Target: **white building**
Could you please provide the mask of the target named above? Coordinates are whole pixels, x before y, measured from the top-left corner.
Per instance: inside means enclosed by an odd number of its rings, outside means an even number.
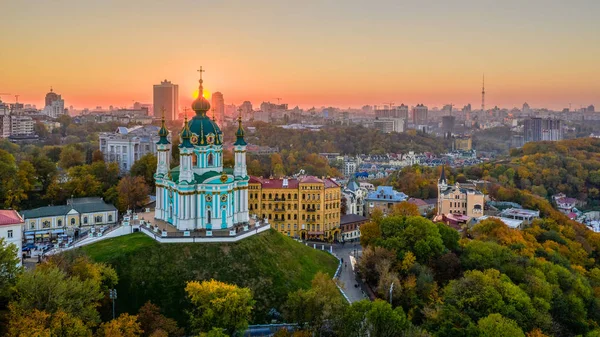
[[[171,169],[169,163],[171,155],[171,147],[164,121],[159,132],[157,167],[155,175],[156,189],[156,199],[155,218],[170,223],[179,230],[187,230],[205,229],[207,237],[212,235],[212,230],[221,229],[231,229],[235,226],[249,222],[248,186],[249,178],[246,165],[246,144],[240,117],[233,150],[235,163],[233,170],[223,167],[223,134],[218,125],[206,115],[210,108],[209,102],[200,95],[191,105],[196,114],[188,124],[187,116],[180,137],[182,141],[179,146],[180,166]],[[199,93],[203,91],[202,79],[200,79]]]
[[[21,136],[32,135],[34,132],[34,122],[32,118],[28,116],[16,116],[14,115],[10,117],[11,126],[10,131],[11,136]]]
[[[121,172],[128,172],[135,161],[136,161],[146,154],[149,153],[157,154],[157,148],[156,143],[159,139],[158,133],[159,127],[150,125],[148,126],[136,126],[131,128],[119,127],[112,133],[99,133],[99,140],[100,150],[103,154],[106,162],[118,162]]]
[[[402,118],[383,118],[379,119],[374,119],[374,128],[384,133],[399,132],[404,132],[406,128],[406,120]]]
[[[59,98],[51,102],[50,105],[45,106],[42,113],[52,118],[56,118],[64,114],[65,114],[64,104],[64,100],[62,99],[60,95],[58,95]]]
[[[22,216],[24,220],[24,230],[25,239],[30,242],[38,242],[49,241],[61,235],[74,235],[79,233],[83,229],[96,226],[100,226],[116,224],[118,220],[118,212],[114,205],[104,202],[101,198],[91,197],[89,198],[78,198],[68,200],[67,205],[51,206],[42,207],[34,209],[22,211]]]
[[[14,244],[17,248],[17,256],[21,264],[22,262],[22,229],[24,222],[23,218],[14,210],[0,210],[0,238],[3,238],[6,244]]]
[[[345,199],[346,209],[346,214],[352,214],[364,216],[365,214],[365,199],[369,192],[366,188],[359,185],[357,183],[353,178],[342,191],[342,193]]]

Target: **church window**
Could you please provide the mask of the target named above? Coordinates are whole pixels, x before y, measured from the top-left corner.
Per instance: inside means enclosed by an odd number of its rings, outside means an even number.
[[[71,218],[71,221],[70,222],[73,227],[75,224],[75,218]]]
[[[214,157],[212,153],[209,153],[207,159],[207,165],[209,166],[213,166],[214,164]]]
[[[108,221],[111,222],[113,221],[113,216],[112,215],[108,215]]]
[[[86,215],[83,219],[83,223],[86,224],[88,224],[88,218]]]
[[[95,216],[94,220],[96,224],[97,223],[101,223],[103,221],[103,217],[101,216]]]
[[[211,221],[211,210],[207,210],[207,217],[209,224]]]
[[[58,219],[60,220],[57,220],[57,227],[61,227],[62,225],[62,220]]]

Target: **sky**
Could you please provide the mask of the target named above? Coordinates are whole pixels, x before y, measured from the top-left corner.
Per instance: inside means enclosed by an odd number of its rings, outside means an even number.
[[[531,106],[558,109],[600,104],[600,0],[455,0],[451,1],[357,0],[322,1],[254,0],[169,0],[86,1],[74,0],[0,0],[0,46],[0,91],[2,100],[12,102],[18,93],[20,102],[41,105],[50,87],[63,96],[67,107],[131,106],[134,101],[152,103],[152,85],[166,79],[179,84],[181,106],[189,104],[197,84],[199,66],[203,66],[205,90],[222,92],[227,104],[250,100],[256,108],[263,101],[277,102],[278,97],[291,106],[306,108],[317,106],[359,107],[390,102],[412,105],[423,103],[431,107],[452,104],[458,107],[470,103],[477,109],[481,106],[482,77],[485,73],[486,107],[521,107],[525,101]]]

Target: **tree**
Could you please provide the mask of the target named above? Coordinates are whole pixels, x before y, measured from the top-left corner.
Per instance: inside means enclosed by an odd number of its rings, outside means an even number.
[[[392,215],[395,216],[420,216],[420,213],[418,208],[415,204],[405,201],[395,204],[392,211]]]
[[[214,280],[200,282],[196,281],[191,281],[187,283],[185,290],[194,308],[189,312],[191,321],[190,324],[195,332],[207,332],[214,328],[218,328],[225,329],[230,336],[235,332],[240,332],[247,328],[254,303],[250,289],[244,288]]]
[[[89,327],[84,324],[80,319],[60,310],[52,314],[35,309],[30,311],[20,312],[16,315],[16,311],[12,307],[8,328],[7,337],[33,336],[46,337],[91,337],[92,333]]]
[[[138,176],[143,177],[147,185],[154,189],[154,173],[156,172],[157,164],[157,159],[155,155],[151,153],[147,153],[135,162],[132,166],[129,173],[133,176]]]
[[[22,267],[19,266],[20,260],[18,256],[22,252],[19,252],[17,246],[11,243],[7,243],[4,238],[0,238],[0,271],[2,271],[0,274],[0,303],[4,303],[6,299],[8,299],[11,293],[12,287],[17,283],[17,278],[22,271]],[[5,306],[0,304],[0,308]]]
[[[108,322],[102,323],[99,328],[95,335],[98,337],[134,337],[141,336],[143,331],[137,319],[137,315],[131,315],[124,313],[119,316],[119,317]]]
[[[62,150],[60,154],[59,166],[66,170],[72,167],[77,166],[83,165],[85,161],[85,157],[82,150],[75,147],[76,146],[68,145],[70,146],[65,146]]]
[[[124,176],[116,187],[119,194],[119,210],[135,209],[134,210],[144,205],[148,198],[150,191],[149,187],[146,184],[144,178],[140,177]]]
[[[32,272],[23,273],[18,279],[15,286],[16,292],[15,300],[11,303],[11,314],[17,315],[37,309],[52,315],[62,310],[73,317],[81,319],[88,326],[95,326],[99,321],[99,315],[96,309],[99,300],[105,296],[101,291],[101,285],[96,279],[87,279],[83,280],[75,276],[70,277],[54,265],[48,263],[39,266]]]
[[[176,321],[166,317],[160,313],[160,308],[149,301],[148,300],[140,309],[138,313],[138,320],[143,331],[143,336],[148,337],[154,336],[156,334],[163,333],[167,336],[175,337],[184,335],[184,330],[178,327]]]
[[[366,247],[375,242],[376,240],[381,238],[381,233],[380,226],[374,221],[372,220],[360,226],[360,230],[361,234],[360,239],[361,246]]]
[[[97,162],[104,162],[104,156],[102,152],[98,149],[96,150],[94,150],[92,154],[92,163]]]
[[[336,329],[339,336],[358,337],[366,336],[379,337],[388,337],[401,336],[410,324],[402,308],[398,307],[394,309],[387,301],[377,299],[373,302],[366,300],[353,303],[345,312],[342,320]]]
[[[284,312],[287,320],[296,323],[302,328],[305,327],[319,335],[329,322],[333,322],[339,319],[345,308],[346,304],[333,280],[326,274],[318,272],[313,279],[311,288],[308,290],[301,289],[289,294],[284,308]]]
[[[479,320],[477,324],[480,332],[480,337],[525,337],[525,335],[519,326],[515,321],[506,318],[499,314],[495,313],[496,314],[491,314],[486,317]]]
[[[45,139],[49,137],[49,133],[46,127],[42,122],[38,121],[34,124],[34,133],[38,135],[40,139]]]

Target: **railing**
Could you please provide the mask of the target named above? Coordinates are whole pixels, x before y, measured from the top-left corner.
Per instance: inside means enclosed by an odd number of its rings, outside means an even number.
[[[274,211],[277,212],[285,212],[285,208],[274,208]]]

